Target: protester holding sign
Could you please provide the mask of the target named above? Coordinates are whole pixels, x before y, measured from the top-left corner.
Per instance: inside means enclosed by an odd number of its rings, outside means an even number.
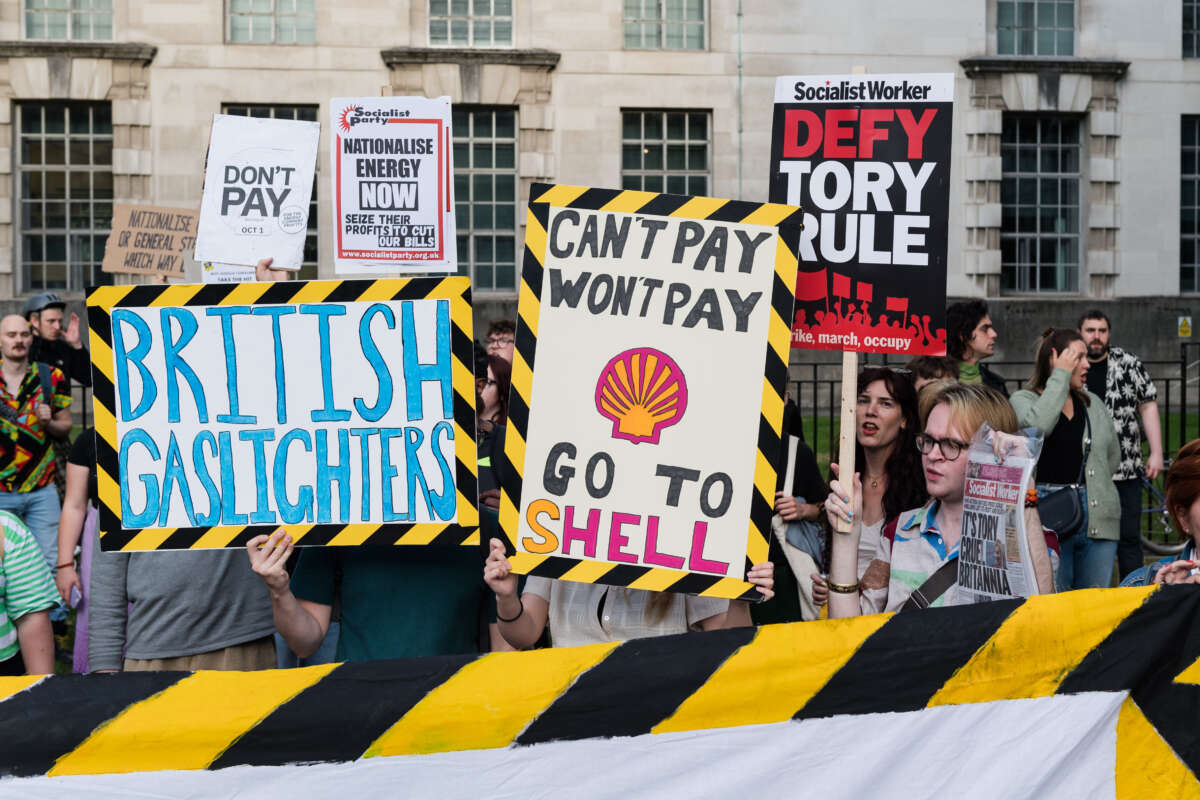
[[[488,585],[496,594],[499,629],[505,640],[517,649],[527,649],[537,643],[548,623],[554,647],[564,647],[751,625],[746,601],[702,597],[531,577],[526,582],[524,592],[518,595],[517,575],[513,573],[501,540],[492,538],[483,575]],[[748,570],[746,577],[767,600],[773,596],[774,570],[769,561]]]
[[[861,372],[858,379],[859,392],[856,409],[856,451],[855,464],[865,475],[863,483],[861,530],[858,548],[857,578],[861,578],[877,553],[880,535],[886,521],[894,519],[904,510],[923,505],[928,497],[922,472],[920,456],[915,444],[919,423],[916,394],[909,376],[883,367],[869,367]],[[827,597],[826,582],[819,574],[813,577],[815,601],[823,604]],[[840,475],[839,465],[830,464],[834,478]],[[835,495],[830,502],[840,503]]]
[[[320,646],[329,628],[335,596],[340,592],[341,616],[336,658],[339,662],[475,653],[482,650],[478,631],[486,614],[491,649],[505,649],[495,622],[495,612],[488,590],[478,576],[482,561],[478,548],[464,546],[315,548],[305,549],[290,580],[285,566],[293,550],[294,540],[282,529],[268,536],[258,535],[247,544],[249,563],[269,591],[275,627],[298,657],[308,657]]]
[[[1200,549],[1200,438],[1187,443],[1177,454],[1166,476],[1164,492],[1166,507],[1176,530],[1192,540],[1178,556],[1170,556],[1135,570],[1122,582],[1121,586],[1141,586],[1151,584],[1200,583],[1200,563],[1197,559]]]
[[[963,515],[963,499],[969,442],[985,421],[995,430],[1015,434],[1019,425],[1011,407],[999,392],[980,386],[950,385],[939,394],[915,443],[922,455],[922,466],[930,500],[924,506],[903,512],[884,526],[876,556],[859,582],[855,574],[862,513],[862,482],[857,472],[854,476],[854,509],[846,507],[844,488],[835,480],[831,485],[831,496],[826,505],[831,525],[836,529],[838,518],[854,520],[850,533],[834,535],[829,582],[831,618],[964,603],[956,589],[958,551]],[[1048,561],[1040,559],[1036,566],[1039,587],[1049,585]],[[1038,526],[1031,526],[1031,549],[1046,547]]]
[[[1085,389],[1088,366],[1086,345],[1076,329],[1050,329],[1046,331],[1039,345],[1033,373],[1023,389],[1013,394],[1011,401],[1022,426],[1032,426],[1046,438],[1036,474],[1039,499],[1063,489],[1079,492],[1084,518],[1076,528],[1056,530],[1063,550],[1057,578],[1058,591],[1111,586],[1119,532],[1120,502],[1112,476],[1120,466],[1120,451],[1113,422],[1103,401]]]

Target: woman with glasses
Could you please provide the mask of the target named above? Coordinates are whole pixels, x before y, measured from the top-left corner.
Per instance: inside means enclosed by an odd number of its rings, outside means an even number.
[[[914,444],[919,427],[917,395],[909,374],[882,367],[870,367],[859,374],[856,413],[856,466],[862,474],[862,511],[854,513],[861,529],[858,548],[856,579],[861,578],[875,556],[885,522],[896,517],[901,511],[923,505],[928,496],[921,472],[920,456]],[[812,577],[814,600],[817,604],[825,603],[828,595],[825,581],[819,574]],[[841,494],[830,494],[826,502],[834,504],[834,515],[852,510],[840,500]],[[832,540],[827,538],[824,556],[818,563],[828,566]],[[834,477],[840,477],[839,465],[830,464]]]
[[[1038,498],[1065,487],[1078,485],[1084,511],[1083,521],[1075,530],[1056,530],[1061,546],[1061,560],[1057,578],[1058,591],[1111,586],[1119,532],[1120,502],[1112,476],[1119,466],[1120,454],[1114,424],[1103,400],[1087,391],[1085,382],[1088,366],[1086,346],[1077,330],[1049,328],[1042,336],[1032,374],[1025,388],[1013,394],[1011,400],[1021,425],[1034,427],[1045,439],[1036,474]]]
[[[915,437],[914,450],[920,453],[921,469],[929,496],[928,502],[890,518],[884,526],[874,557],[859,581],[856,572],[862,513],[863,483],[858,472],[854,476],[854,509],[847,507],[844,489],[834,480],[826,507],[831,526],[836,526],[839,518],[853,523],[849,534],[834,533],[828,584],[830,616],[835,618],[960,603],[955,587],[963,507],[963,494],[969,442],[985,421],[995,430],[1014,434],[1019,426],[1012,408],[1001,394],[985,386],[952,384],[942,388],[933,401],[922,432]],[[1039,586],[1048,588],[1050,581],[1048,557],[1034,557]],[[1029,526],[1031,543],[1036,542],[1044,554],[1044,542],[1037,526]]]

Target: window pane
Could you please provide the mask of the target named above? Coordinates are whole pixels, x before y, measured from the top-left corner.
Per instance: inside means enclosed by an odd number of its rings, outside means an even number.
[[[659,0],[639,3],[626,1],[623,5],[624,27],[624,40],[626,48],[669,49],[703,49],[705,45],[705,21],[706,11],[705,0]]]
[[[1073,292],[1078,290],[1079,219],[1079,192],[1080,176],[1078,171],[1079,127],[1076,119],[1010,114],[1004,117],[1002,135],[1001,226],[1001,286],[1007,291],[1030,292]]]
[[[461,270],[472,275],[474,288],[478,291],[498,291],[511,293],[516,287],[517,182],[516,177],[517,145],[517,119],[512,109],[458,107],[453,134],[456,155],[455,164],[456,218],[460,236],[458,252]]]
[[[622,187],[680,194],[709,194],[709,145],[707,138],[711,123],[708,112],[698,111],[647,111],[623,111],[622,124]]]

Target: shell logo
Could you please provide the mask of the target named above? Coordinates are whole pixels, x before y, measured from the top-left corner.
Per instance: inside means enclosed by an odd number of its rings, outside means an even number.
[[[644,347],[626,350],[610,360],[601,372],[595,391],[596,408],[601,415],[613,422],[612,437],[637,443],[646,442],[658,444],[662,430],[675,424],[682,418],[687,406],[687,387],[683,372],[671,357],[655,349]]]

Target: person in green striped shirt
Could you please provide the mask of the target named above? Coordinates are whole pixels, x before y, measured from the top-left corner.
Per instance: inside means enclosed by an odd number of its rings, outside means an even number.
[[[0,675],[49,674],[54,672],[54,644],[49,612],[59,604],[59,598],[55,583],[30,530],[13,513],[0,511],[0,649]]]

